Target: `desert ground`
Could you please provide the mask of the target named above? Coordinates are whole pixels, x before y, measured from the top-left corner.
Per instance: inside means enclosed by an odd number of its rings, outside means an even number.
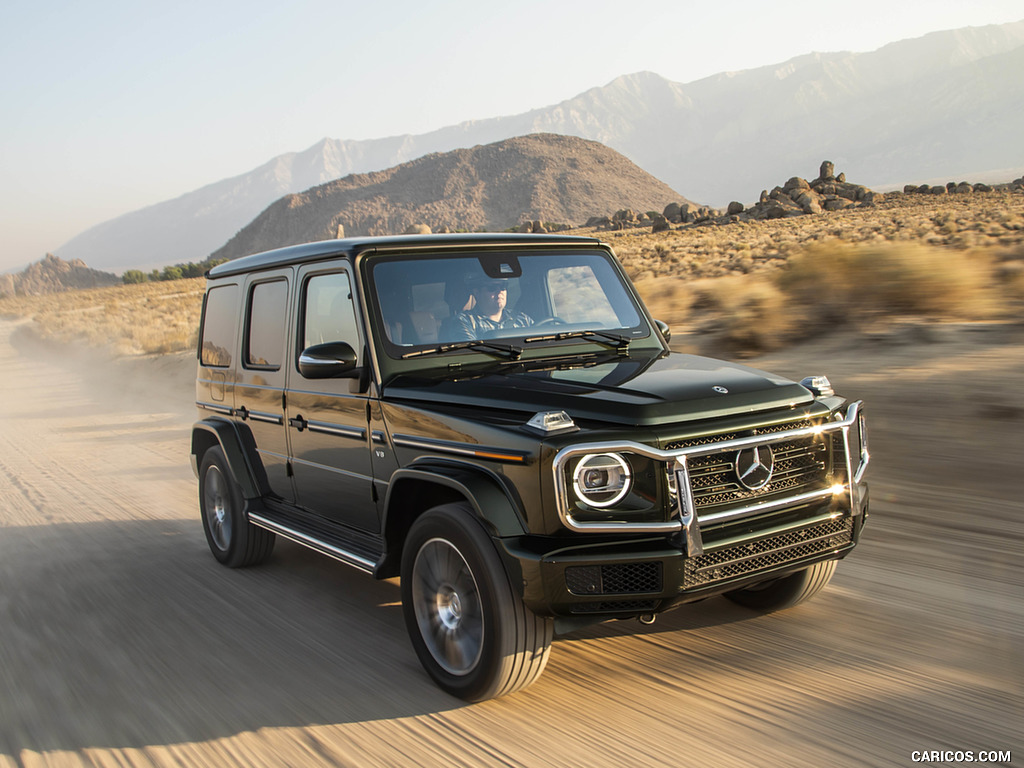
[[[912,765],[919,750],[1001,751],[1024,757],[1024,511],[1021,500],[1024,325],[1002,321],[908,323],[883,332],[832,335],[746,362],[796,377],[826,372],[841,393],[866,401],[871,421],[871,516],[860,547],[842,564],[830,586],[813,600],[789,611],[759,617],[718,597],[662,616],[654,626],[614,621],[558,638],[541,681],[512,697],[469,706],[437,690],[418,665],[402,624],[397,581],[380,582],[284,541],[266,566],[232,572],[211,558],[199,523],[196,483],[187,461],[195,363],[187,353],[111,360],[90,349],[39,345],[24,320],[0,323],[0,767],[71,766],[587,766]]]

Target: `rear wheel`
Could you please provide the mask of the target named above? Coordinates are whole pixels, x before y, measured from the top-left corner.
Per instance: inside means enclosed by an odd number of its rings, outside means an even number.
[[[403,611],[408,633],[419,659],[430,676],[446,692],[469,701],[479,701],[508,694],[528,686],[540,676],[546,664],[553,633],[553,620],[536,616],[524,603],[512,584],[491,539],[466,503],[437,506],[422,515],[412,526],[403,552],[401,580]]]
[[[760,612],[770,612],[789,608],[810,599],[828,584],[836,569],[838,561],[832,560],[818,563],[794,574],[745,588],[725,593],[725,597],[737,604]]]
[[[274,534],[249,523],[244,511],[244,504],[240,488],[232,476],[222,449],[218,445],[206,450],[201,464],[199,494],[204,531],[212,553],[219,562],[230,567],[241,567],[258,564],[265,561],[271,554],[275,540]]]

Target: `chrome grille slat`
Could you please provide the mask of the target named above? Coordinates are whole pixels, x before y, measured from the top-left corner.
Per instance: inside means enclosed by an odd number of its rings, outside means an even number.
[[[769,499],[782,494],[801,493],[826,487],[828,444],[814,437],[805,437],[773,445],[775,465],[772,480],[765,488],[753,491],[743,488],[735,477],[734,458],[728,454],[716,454],[695,458],[690,464],[690,476],[694,499],[698,513],[729,504]],[[782,431],[779,427],[769,427],[760,432],[765,434]],[[712,445],[717,441],[701,438],[701,444]],[[735,436],[723,435],[722,440]],[[788,429],[793,425],[784,425]]]
[[[683,584],[685,588],[705,586],[759,572],[772,570],[808,557],[833,551],[849,544],[852,540],[853,520],[847,516],[816,525],[752,541],[746,541],[704,553],[685,562]]]

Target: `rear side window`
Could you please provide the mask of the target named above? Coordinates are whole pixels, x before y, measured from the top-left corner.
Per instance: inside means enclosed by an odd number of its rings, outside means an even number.
[[[282,279],[270,282],[260,283],[253,286],[250,296],[247,321],[246,362],[247,367],[271,370],[276,370],[280,368],[284,353],[288,291],[287,282]]]
[[[238,285],[227,285],[212,288],[208,290],[201,334],[201,362],[204,366],[217,367],[230,367],[232,363],[232,352],[235,347],[237,323]]]

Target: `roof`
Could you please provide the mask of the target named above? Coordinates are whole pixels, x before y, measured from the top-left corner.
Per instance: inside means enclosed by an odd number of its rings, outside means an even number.
[[[246,256],[220,264],[208,271],[207,277],[216,278],[287,265],[312,262],[334,257],[352,258],[359,253],[380,250],[406,250],[437,249],[484,246],[534,247],[548,245],[597,245],[600,241],[594,238],[562,235],[491,233],[458,233],[460,234],[405,235],[374,237],[346,238],[295,245]]]

